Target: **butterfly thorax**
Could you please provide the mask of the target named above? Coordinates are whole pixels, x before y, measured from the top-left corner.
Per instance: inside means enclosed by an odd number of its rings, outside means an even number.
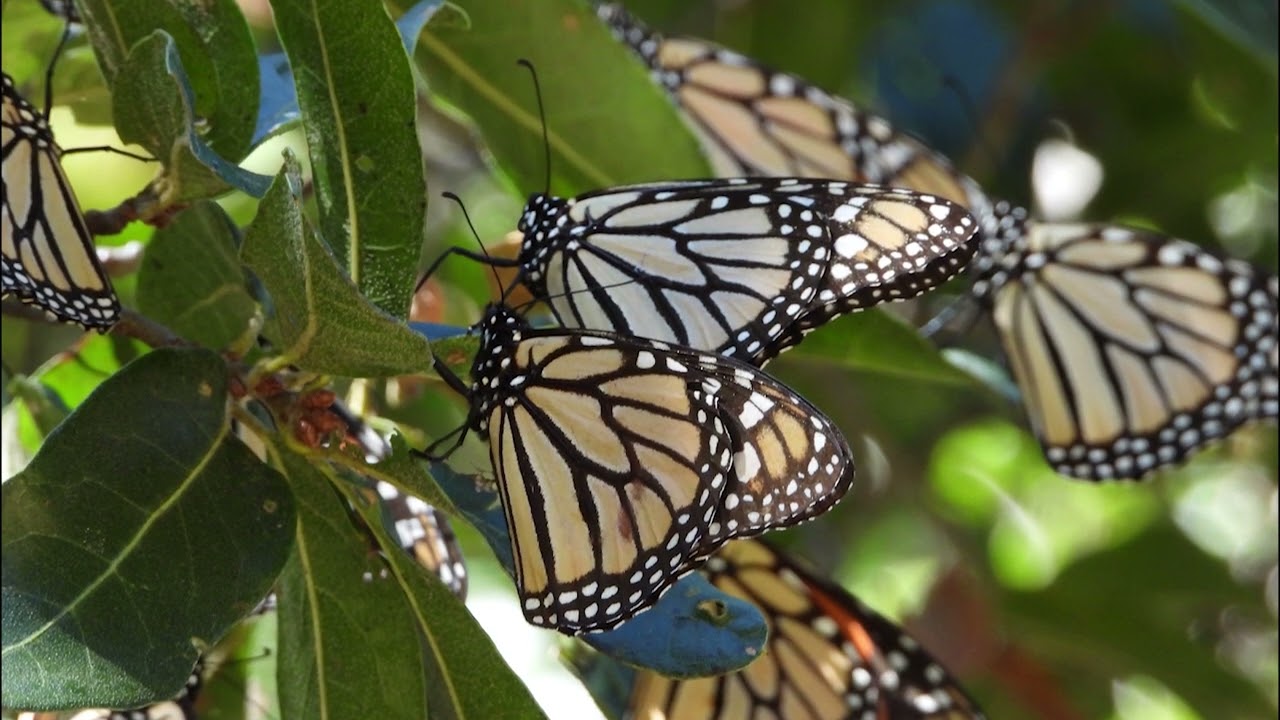
[[[480,336],[480,343],[471,372],[473,383],[471,389],[473,411],[469,420],[470,425],[476,432],[487,433],[489,416],[495,406],[510,397],[510,390],[520,384],[512,367],[516,348],[528,326],[524,319],[505,306],[493,304],[487,308],[483,318],[478,325]]]
[[[971,293],[980,302],[988,305],[1005,284],[1038,264],[1028,262],[1027,223],[1027,210],[1000,200],[994,207],[990,221],[984,224],[982,241],[970,268],[974,278]]]
[[[546,297],[546,273],[550,256],[572,240],[565,226],[571,222],[569,211],[572,206],[572,201],[540,193],[530,196],[518,225],[518,230],[525,236],[518,260],[521,268],[521,279],[535,297]],[[575,230],[576,235],[582,230]]]

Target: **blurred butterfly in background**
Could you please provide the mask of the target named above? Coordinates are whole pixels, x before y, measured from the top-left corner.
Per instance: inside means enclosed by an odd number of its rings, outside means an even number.
[[[435,575],[461,600],[465,600],[467,593],[467,571],[461,549],[447,516],[436,508],[415,496],[402,493],[389,483],[378,481],[377,488],[383,511],[386,515],[401,547],[407,552],[424,568]]]
[[[1053,468],[1063,474],[1087,479],[1136,478],[1179,461],[1249,421],[1277,417],[1276,277],[1166,235],[1116,226],[1054,224],[1031,221],[1023,209],[990,200],[975,182],[958,172],[946,158],[873,116],[793,75],[777,72],[751,59],[695,38],[668,39],[648,29],[616,5],[601,5],[598,14],[643,60],[683,113],[721,174],[818,175],[857,181],[869,180],[947,197],[965,205],[981,224],[981,244],[971,264],[972,295],[992,316],[1035,431]],[[827,319],[818,312],[800,324],[801,332]]]
[[[729,358],[660,342],[602,332],[533,328],[505,306],[492,305],[478,326],[480,341],[468,386],[437,359],[437,372],[471,404],[467,425],[459,429],[456,448],[469,428],[486,439],[510,535],[520,604],[528,622],[572,634],[608,630],[649,607],[674,583],[728,541],[811,519],[832,507],[849,489],[855,472],[849,447],[832,422],[806,401],[755,368]],[[432,447],[423,454],[438,460]]]
[[[3,74],[3,217],[0,221],[3,236],[0,263],[0,295],[16,295],[22,302],[39,307],[58,320],[105,331],[118,320],[121,305],[96,255],[93,239],[60,164],[61,151],[54,140],[45,112],[38,110],[20,95],[10,75]]]
[[[668,38],[648,28],[617,4],[599,4],[597,13],[619,40],[632,48],[649,68],[655,81],[665,89],[704,148],[717,176],[795,176],[872,183],[935,195],[963,205],[983,224],[988,223],[992,203],[976,182],[956,170],[950,160],[915,138],[892,127],[885,119],[857,109],[852,103],[831,94],[794,75],[772,69],[748,57],[697,38]]]
[[[685,679],[670,678],[638,669],[622,716],[634,720],[736,720],[740,718],[780,718],[808,720],[841,720],[859,718],[962,720],[984,717],[977,704],[930,654],[898,626],[861,603],[857,598],[830,580],[817,576],[766,542],[752,540],[731,542],[708,561],[702,570],[718,589],[758,605],[770,624],[769,638],[764,653],[743,670],[716,677]],[[597,696],[607,707],[610,698]]]
[[[1280,390],[1277,356],[1277,277],[1240,261],[1221,257],[1197,245],[1153,232],[1112,225],[1035,223],[1021,209],[1000,207],[1001,231],[987,242],[974,267],[973,295],[991,314],[1036,434],[1052,467],[1062,474],[1089,479],[1136,478],[1179,461],[1249,421],[1277,418]]]

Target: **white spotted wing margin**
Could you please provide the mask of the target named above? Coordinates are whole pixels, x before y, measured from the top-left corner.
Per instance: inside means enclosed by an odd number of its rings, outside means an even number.
[[[525,238],[520,257],[521,277],[536,297],[545,298],[562,325],[644,337],[688,346],[762,364],[799,340],[796,326],[810,328],[840,314],[920,294],[959,273],[976,250],[977,223],[964,208],[936,196],[866,184],[791,178],[730,178],[624,186],[582,195],[569,200],[533,195],[518,225]]]
[[[1053,468],[1061,474],[1088,479],[1135,479],[1177,462],[1250,421],[1277,418],[1278,402],[1276,277],[1240,261],[1223,258],[1191,243],[1153,232],[1110,225],[1035,223],[1016,211],[1002,225],[1003,232],[981,250],[973,292],[980,302],[989,307],[1035,431]]]
[[[565,330],[532,330],[505,308],[491,307],[482,323],[481,347],[473,370],[471,426],[489,439],[491,457],[511,538],[519,597],[528,622],[572,634],[608,630],[649,607],[673,584],[730,539],[802,522],[830,509],[847,491],[855,475],[851,453],[839,431],[821,412],[758,369],[713,354],[608,333]]]

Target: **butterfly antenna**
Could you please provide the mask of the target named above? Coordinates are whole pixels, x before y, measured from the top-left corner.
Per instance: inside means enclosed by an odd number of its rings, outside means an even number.
[[[455,194],[446,190],[442,196],[455,202],[459,207],[470,230],[477,241],[485,259],[485,264],[489,266],[499,289],[503,291],[501,295],[504,299],[510,289],[504,288],[500,277],[497,272],[494,260],[487,250],[476,229],[462,200]]]
[[[529,60],[521,58],[516,63],[528,69],[532,77],[542,130],[542,136],[544,148],[545,170],[544,193],[549,195],[550,191],[551,173],[550,169],[551,159],[551,153],[549,139],[549,133],[545,115],[545,109],[536,70]]]
[[[56,65],[59,58],[70,38],[72,27],[72,23],[68,20],[65,25],[62,33],[46,71],[45,84],[44,113],[46,118],[48,117],[52,107],[53,83],[53,78]]]

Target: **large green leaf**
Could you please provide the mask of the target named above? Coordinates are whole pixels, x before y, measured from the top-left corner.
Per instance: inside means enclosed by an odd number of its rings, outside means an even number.
[[[53,432],[27,468],[2,486],[3,704],[10,707],[133,706],[173,696],[184,683],[198,652],[192,641],[211,644],[265,595],[286,559],[294,528],[293,502],[283,480],[228,434],[226,366],[218,356],[206,350],[168,350],[149,353],[114,375]]]
[[[431,366],[430,344],[418,334],[369,303],[349,281],[302,213],[302,184],[296,160],[287,155],[285,166],[260,205],[258,214],[246,232],[240,255],[270,291],[281,336],[271,338],[287,361],[310,371],[354,377],[379,377],[421,371]]]
[[[428,709],[432,718],[442,720],[480,720],[488,718],[540,718],[543,714],[525,687],[503,660],[493,642],[458,598],[432,573],[427,572],[406,553],[399,551],[396,541],[388,536],[381,523],[377,505],[361,505],[361,514],[384,549],[395,579],[410,605],[413,625],[420,631],[423,642],[423,666],[427,674]]]
[[[79,0],[79,7],[108,83],[113,87],[131,74],[128,57],[133,48],[156,30],[162,30],[173,39],[195,98],[195,112],[202,120],[202,139],[216,153],[239,161],[247,152],[255,121],[259,94],[256,53],[247,23],[235,0],[205,0],[199,4],[174,0]]]
[[[281,454],[287,476],[298,502],[297,538],[294,552],[281,575],[279,625],[281,655],[288,660],[277,668],[283,717],[312,718],[402,718],[408,720],[426,717],[424,672],[409,606],[398,583],[386,571],[384,560],[375,551],[368,536],[359,531],[326,478],[303,458],[286,451]]]
[[[514,63],[519,58],[529,59],[536,68],[543,92],[551,150],[552,190],[564,196],[624,183],[710,176],[696,142],[661,91],[649,80],[644,69],[579,0],[542,0],[538,2],[510,2],[506,0],[471,0],[459,3],[470,17],[470,26],[431,19],[421,37],[417,53],[432,91],[468,113],[479,125],[496,158],[526,193],[545,190],[547,167],[542,140],[542,128],[529,75]]]
[[[784,356],[789,361],[818,361],[837,364],[849,368],[907,380],[949,384],[963,384],[973,382],[968,376],[947,362],[932,345],[913,328],[901,320],[877,309],[872,309],[833,320],[809,335],[801,344]]]
[[[292,68],[313,166],[315,191],[322,233],[357,287],[377,306],[394,317],[406,318],[421,247],[426,206],[426,185],[416,126],[416,98],[413,76],[397,30],[380,0],[274,0],[272,6],[278,32]]]
[[[245,273],[238,256],[237,230],[220,206],[210,201],[201,201],[180,214],[171,225],[156,231],[148,244],[138,278],[137,301],[142,312],[173,330],[183,337],[213,349],[222,349],[245,332],[257,306],[247,290]]]

